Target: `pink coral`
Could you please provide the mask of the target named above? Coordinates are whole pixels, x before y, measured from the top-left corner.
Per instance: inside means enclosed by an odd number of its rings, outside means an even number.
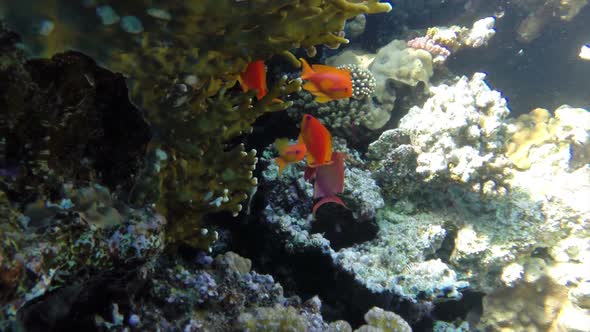
[[[430,53],[434,57],[440,57],[444,61],[451,54],[450,50],[434,42],[433,40],[426,36],[422,37],[415,38],[407,42],[407,46],[416,49],[422,49]]]

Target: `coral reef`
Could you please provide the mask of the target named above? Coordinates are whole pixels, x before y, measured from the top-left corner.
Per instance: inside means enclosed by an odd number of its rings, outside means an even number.
[[[445,59],[462,49],[485,46],[495,34],[495,20],[502,17],[504,8],[525,10],[505,14],[515,20],[525,18],[518,30],[520,42],[532,42],[549,24],[573,19],[588,2],[579,0],[474,1],[398,1],[392,15],[368,16],[391,10],[391,4],[374,0],[237,0],[96,2],[22,0],[0,3],[0,17],[21,36],[0,25],[0,214],[0,327],[1,331],[198,331],[203,330],[354,331],[403,331],[431,329],[437,331],[498,330],[587,330],[590,325],[590,206],[590,111],[565,105],[552,112],[539,108],[513,119],[504,96],[489,87],[482,72],[453,79]],[[305,180],[305,163],[294,163],[279,176],[267,126],[306,113],[315,115],[333,132],[333,150],[346,155],[343,190],[337,189],[343,204],[326,203],[313,214],[314,187]],[[295,56],[306,52],[352,72],[353,98],[318,104],[287,71],[300,65]],[[268,64],[268,92],[265,97],[238,88],[237,77],[253,60]],[[488,16],[469,28],[454,24],[474,21],[471,10],[487,6],[477,18]],[[349,49],[336,55],[332,50],[350,42],[346,36],[368,51]],[[393,26],[374,33],[374,24]],[[456,10],[464,5],[466,13],[456,18]]]
[[[461,289],[467,287],[468,283],[458,280],[456,274],[444,262],[427,259],[440,249],[447,234],[444,228],[445,222],[435,215],[419,215],[409,216],[396,211],[383,210],[383,201],[379,193],[379,189],[370,178],[370,173],[362,170],[352,165],[363,161],[353,158],[346,168],[346,176],[345,187],[342,199],[352,210],[353,217],[358,221],[352,224],[345,223],[343,217],[333,211],[328,220],[332,227],[338,229],[335,233],[323,230],[322,209],[317,212],[318,220],[311,220],[309,209],[304,207],[311,205],[312,189],[310,185],[300,180],[303,174],[303,166],[296,165],[285,171],[279,178],[276,174],[278,168],[271,163],[263,173],[261,193],[265,199],[262,223],[278,236],[273,240],[288,253],[293,255],[316,250],[329,259],[333,265],[353,276],[356,283],[373,294],[395,294],[413,301],[431,301],[439,299],[459,298]],[[369,229],[371,218],[376,219],[379,232],[371,237],[362,238],[363,232],[357,231],[349,233],[355,223],[365,223],[364,229]],[[313,234],[314,229],[322,229],[325,235]],[[345,242],[341,239],[351,237],[356,240]],[[270,155],[262,160],[272,160]]]
[[[431,301],[443,298],[460,298],[460,290],[467,287],[468,283],[458,280],[455,272],[439,260],[427,260],[440,248],[447,233],[444,227],[445,220],[434,214],[410,214],[386,208],[380,211],[377,219],[379,227],[378,237],[374,240],[343,249],[333,254],[334,260],[346,270],[351,272],[359,282],[375,292],[393,291],[395,293],[414,300]]]
[[[273,279],[248,272],[250,265],[232,256],[217,263],[223,270],[233,266],[243,276],[225,283],[218,270],[200,270],[162,254],[165,247],[172,250],[187,245],[210,250],[219,233],[204,227],[204,216],[209,213],[227,211],[237,216],[257,181],[252,174],[257,161],[255,149],[246,153],[241,137],[252,131],[252,123],[264,113],[286,109],[291,103],[276,102],[277,98],[300,90],[300,80],[276,79],[265,98],[254,101],[255,91],[244,93],[234,88],[236,79],[249,61],[281,55],[294,60],[288,50],[297,47],[309,49],[318,44],[334,45],[348,42],[339,32],[347,19],[361,14],[388,11],[392,6],[376,1],[273,1],[239,2],[231,0],[167,4],[157,8],[144,1],[98,6],[93,2],[75,5],[67,1],[2,3],[2,17],[23,36],[24,45],[15,33],[0,29],[0,77],[2,117],[0,180],[0,210],[9,219],[2,223],[3,242],[0,258],[2,329],[17,327],[29,331],[100,328],[111,329],[154,327],[190,330],[203,324],[203,316],[215,320],[222,331],[238,320],[240,310],[222,320],[202,313],[200,308],[212,315],[223,312],[221,305],[243,304],[246,298],[255,306],[271,307],[280,302]],[[352,199],[374,199],[369,195],[351,190]],[[357,204],[363,216],[374,213],[366,204]],[[149,296],[134,293],[147,282]],[[316,308],[312,324],[323,321]],[[88,56],[68,50],[73,48],[95,58],[102,68]],[[39,30],[31,29],[31,24],[41,23]],[[22,13],[33,20],[21,21]],[[295,302],[280,305],[299,307]],[[40,58],[27,60],[24,54]]]
[[[269,275],[260,274],[247,268],[247,264],[228,264],[228,259],[234,262],[246,259],[229,252],[210,259],[211,263],[200,266],[192,262],[162,257],[153,263],[149,276],[140,274],[131,280],[125,279],[99,289],[85,285],[84,291],[71,287],[58,289],[49,296],[44,296],[38,302],[23,309],[18,323],[28,331],[35,330],[63,329],[67,325],[62,322],[69,310],[78,314],[77,320],[87,323],[79,328],[83,329],[93,325],[100,330],[115,331],[139,329],[148,330],[156,329],[178,331],[192,331],[204,328],[217,331],[232,330],[241,330],[254,327],[265,330],[269,328],[295,328],[295,331],[322,331],[328,329],[328,323],[324,322],[320,313],[321,303],[316,297],[302,303],[298,297],[284,297],[282,287]],[[114,292],[118,292],[113,298],[100,301],[102,306],[109,309],[95,314],[76,309],[73,304],[86,306],[92,292]],[[60,305],[60,310],[55,310],[41,320],[37,318],[45,306],[56,306]],[[113,291],[114,284],[119,288]]]
[[[531,290],[537,291],[543,284],[539,278],[527,279],[526,275],[532,273],[530,261],[538,260],[536,251],[547,251],[542,274],[550,284],[560,285],[563,292],[575,294],[585,283],[579,271],[588,267],[582,238],[587,236],[588,207],[579,203],[590,200],[588,157],[588,111],[567,106],[560,107],[552,118],[546,110],[536,110],[517,119],[508,119],[509,110],[500,93],[490,90],[483,80],[484,74],[475,74],[470,81],[463,77],[452,86],[443,85],[431,88],[432,97],[421,107],[414,107],[401,119],[399,128],[384,132],[378,140],[370,145],[368,154],[375,179],[381,188],[387,205],[378,215],[379,239],[357,245],[363,255],[352,255],[352,247],[339,253],[351,252],[346,264],[363,280],[370,281],[373,287],[392,284],[388,271],[396,271],[413,286],[406,288],[402,282],[397,292],[411,296],[408,290],[437,289],[420,282],[419,273],[429,257],[442,257],[448,270],[444,275],[469,282],[469,288],[493,294],[511,294],[505,301],[513,302],[513,294],[506,287],[519,287],[525,278]],[[511,320],[496,320],[493,313],[515,312],[508,302],[506,311],[490,304],[484,311],[484,326],[497,326]],[[566,308],[558,317],[577,317],[584,322],[587,318],[582,309],[564,302]],[[554,314],[538,324],[567,324]],[[425,237],[420,235],[424,226],[439,230]],[[544,309],[538,305],[525,315],[541,315]],[[468,285],[460,281],[454,284],[458,290]],[[442,294],[453,294],[453,287],[448,287]],[[522,329],[516,319],[512,329]],[[431,285],[445,285],[441,278]],[[429,280],[435,280],[434,273],[429,273]],[[528,301],[530,294],[517,301]],[[530,318],[525,325],[535,321]],[[415,241],[420,237],[427,241]]]
[[[245,152],[243,146],[227,143],[251,130],[251,125],[261,114],[287,108],[291,103],[274,103],[273,99],[300,90],[300,81],[287,82],[285,78],[280,79],[263,99],[253,105],[252,94],[236,94],[231,90],[238,75],[250,61],[282,54],[293,60],[288,50],[294,47],[310,48],[319,44],[336,45],[348,41],[335,32],[342,30],[346,19],[364,13],[375,13],[391,10],[391,5],[373,0],[306,3],[291,1],[276,3],[268,1],[249,3],[226,0],[219,1],[180,3],[153,8],[141,3],[146,14],[120,17],[119,13],[128,13],[128,8],[121,4],[97,7],[93,4],[76,9],[80,18],[95,22],[97,13],[103,24],[97,24],[83,34],[76,34],[78,22],[62,17],[56,7],[39,5],[31,6],[35,1],[8,4],[4,9],[9,18],[18,17],[23,10],[34,17],[43,15],[53,17],[54,28],[45,39],[32,35],[24,22],[9,22],[21,31],[34,53],[50,54],[70,48],[76,48],[94,56],[109,69],[122,72],[129,77],[131,100],[143,110],[155,136],[149,147],[148,156],[159,154],[163,165],[147,165],[136,181],[131,197],[132,202],[138,206],[156,203],[158,210],[169,219],[167,235],[169,243],[182,243],[207,248],[211,241],[197,236],[204,213],[229,211],[237,215],[241,210],[241,203],[256,184],[251,172],[256,163],[256,151]],[[122,30],[115,39],[115,31],[107,28],[120,20]],[[252,28],[251,22],[265,22]],[[71,4],[63,3],[64,8],[71,8]],[[86,42],[91,35],[93,43]]]
[[[543,233],[533,234],[534,248],[545,251],[545,255],[518,255],[514,252],[515,261],[503,267],[501,277],[504,286],[491,293],[484,303],[485,310],[481,325],[491,327],[501,325],[516,329],[531,325],[539,329],[586,330],[590,320],[588,305],[584,300],[587,286],[585,272],[590,266],[587,243],[589,234],[587,222],[590,212],[585,202],[590,198],[589,182],[590,176],[588,151],[590,132],[588,111],[564,105],[558,108],[553,118],[547,110],[537,109],[514,120],[516,131],[509,145],[508,156],[516,159],[511,182],[512,190],[527,192],[528,199],[538,204]],[[532,306],[527,300],[532,296],[541,299]],[[518,319],[510,320],[511,312],[519,312]],[[481,249],[487,250],[485,244]]]

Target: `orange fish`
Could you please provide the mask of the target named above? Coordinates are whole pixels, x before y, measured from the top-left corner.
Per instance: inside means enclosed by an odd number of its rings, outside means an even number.
[[[307,150],[307,166],[313,168],[332,163],[332,140],[331,135],[325,126],[323,126],[319,120],[308,114],[304,114],[301,124],[301,128],[299,138],[299,142],[304,143]]]
[[[302,65],[302,72],[301,79],[309,81],[303,85],[303,88],[313,94],[316,98],[315,100],[320,103],[324,103],[332,100],[348,98],[352,96],[352,83],[350,71],[340,69],[330,66],[317,64],[310,67],[304,58],[300,58]]]
[[[244,92],[246,92],[252,89],[257,89],[257,99],[260,100],[266,95],[267,91],[266,70],[265,65],[263,60],[257,60],[249,63],[245,71],[241,73],[238,79],[242,88]]]
[[[279,153],[279,157],[275,158],[275,162],[279,168],[279,175],[281,174],[285,166],[294,163],[301,161],[304,157],[306,153],[306,145],[300,142],[295,144],[289,144],[288,139],[277,139],[274,144],[277,149]]]

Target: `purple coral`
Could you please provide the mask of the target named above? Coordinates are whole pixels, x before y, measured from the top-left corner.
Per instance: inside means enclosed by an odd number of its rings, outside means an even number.
[[[218,296],[217,288],[217,284],[214,278],[210,274],[206,272],[202,272],[195,277],[193,285],[199,293],[202,298],[198,300],[201,303],[205,302],[207,299],[214,298]]]

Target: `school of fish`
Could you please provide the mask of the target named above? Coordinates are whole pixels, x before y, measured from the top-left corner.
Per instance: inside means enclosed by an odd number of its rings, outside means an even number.
[[[320,199],[314,205],[312,211],[314,215],[319,207],[326,203],[335,203],[346,207],[345,203],[336,195],[343,192],[344,184],[344,164],[345,154],[332,151],[332,138],[328,129],[317,119],[309,114],[304,114],[301,122],[300,131],[297,142],[290,144],[288,138],[278,138],[274,144],[279,155],[274,160],[279,168],[279,176],[288,165],[299,162],[305,159],[306,167],[304,174],[304,179],[314,183],[314,199]],[[334,100],[350,98],[352,94],[352,84],[351,75],[349,71],[330,66],[318,64],[310,66],[305,59],[300,58],[302,65],[301,79],[305,81],[302,88],[314,95],[317,102],[322,103]],[[256,90],[256,97],[259,101],[267,94],[266,67],[263,60],[257,60],[248,64],[246,70],[240,74],[238,80],[243,91]]]

